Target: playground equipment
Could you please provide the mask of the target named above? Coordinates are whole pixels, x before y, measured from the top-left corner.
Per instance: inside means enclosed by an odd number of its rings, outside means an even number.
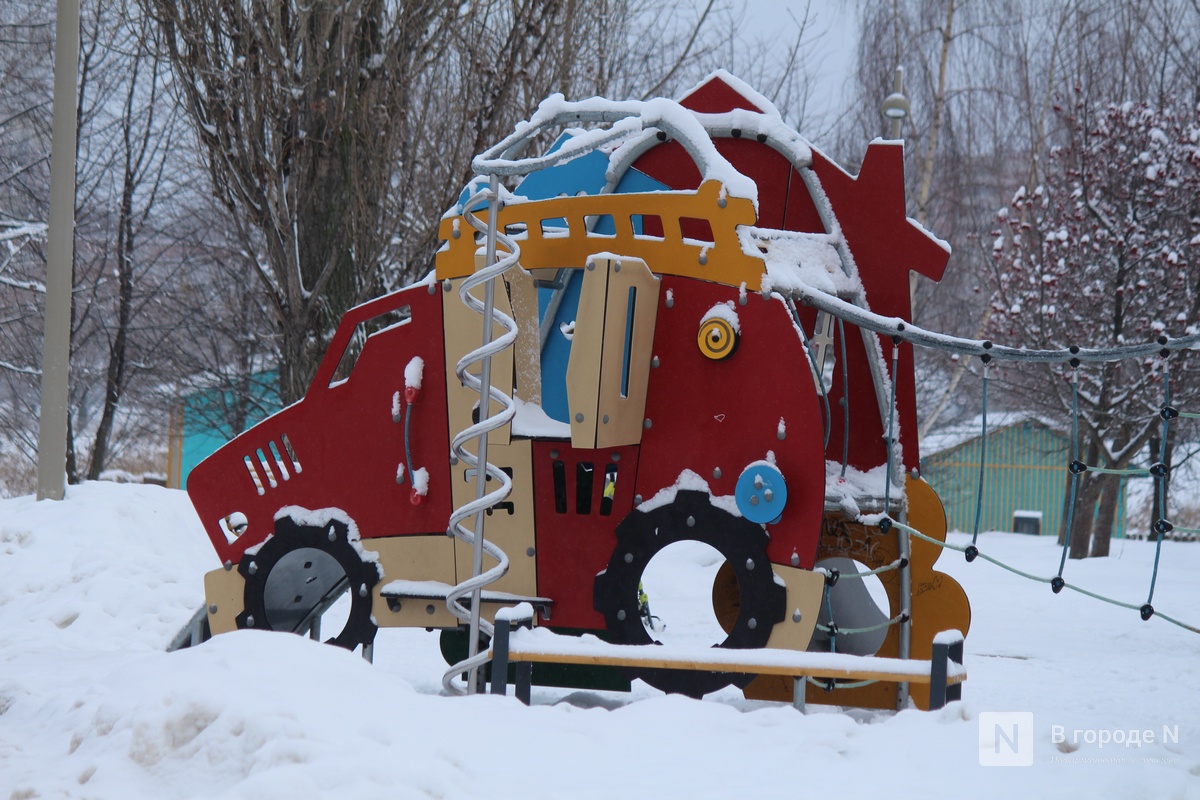
[[[474,163],[480,176],[442,220],[435,273],[420,283],[351,309],[340,325],[305,397],[232,441],[191,472],[187,489],[223,566],[206,575],[203,622],[213,635],[243,627],[320,634],[320,616],[343,594],[350,594],[349,619],[329,641],[371,655],[377,627],[410,626],[444,630],[444,649],[461,651],[444,682],[451,689],[481,686],[496,611],[528,602],[540,628],[567,634],[593,633],[617,645],[655,642],[639,611],[639,585],[653,557],[676,541],[706,542],[723,558],[711,593],[725,648],[832,652],[884,659],[930,659],[937,632],[969,629],[970,609],[961,586],[934,567],[946,529],[938,496],[919,477],[911,345],[894,335],[878,335],[862,323],[909,316],[909,271],[940,279],[949,248],[905,216],[901,143],[873,142],[856,177],[848,174],[787,127],[766,100],[728,74],[716,73],[678,102],[546,101],[532,119]],[[754,698],[815,701],[880,708],[929,704],[929,687],[908,679],[914,670],[863,669],[875,682],[851,681],[818,660],[780,671],[631,665],[622,671],[662,689],[699,696],[734,683]],[[887,609],[877,607],[862,584],[876,574],[887,595]],[[525,157],[522,152],[566,128],[545,154]],[[578,674],[557,680],[586,684],[595,677]]]

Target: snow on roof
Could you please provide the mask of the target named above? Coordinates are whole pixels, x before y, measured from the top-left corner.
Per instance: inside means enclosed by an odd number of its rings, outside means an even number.
[[[924,458],[957,448],[980,437],[982,433],[983,418],[981,414],[972,418],[940,427],[921,438],[920,446]],[[1029,411],[991,411],[987,420],[989,434],[1002,429],[1013,427],[1027,423],[1032,423],[1056,432],[1061,432],[1059,424]]]

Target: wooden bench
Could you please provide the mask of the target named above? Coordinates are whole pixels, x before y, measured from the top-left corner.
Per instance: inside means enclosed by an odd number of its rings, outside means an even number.
[[[791,676],[795,682],[794,705],[803,711],[806,678],[890,681],[930,685],[930,709],[942,708],[946,702],[961,699],[961,685],[968,675],[963,665],[963,636],[957,631],[944,631],[934,638],[932,658],[927,660],[857,656],[846,654],[768,649],[732,649],[693,647],[660,647],[609,644],[598,640],[559,635],[543,629],[531,629],[532,615],[521,608],[499,611],[490,653],[492,660],[492,694],[506,695],[510,663],[515,666],[515,695],[527,705],[530,701],[533,663],[541,663],[660,668],[762,675]]]

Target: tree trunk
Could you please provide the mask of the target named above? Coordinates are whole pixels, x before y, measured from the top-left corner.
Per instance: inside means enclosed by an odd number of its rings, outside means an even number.
[[[1119,475],[1102,475],[1097,477],[1101,487],[1101,495],[1099,501],[1099,509],[1091,544],[1090,557],[1105,557],[1109,556],[1112,534],[1120,502],[1123,483]]]
[[[134,241],[132,199],[136,185],[128,150],[118,225],[118,303],[117,326],[110,349],[108,366],[106,374],[103,410],[96,431],[87,476],[87,480],[98,480],[110,457],[110,441],[116,414],[126,380],[126,363],[129,327],[132,316],[133,282],[133,261]],[[129,145],[129,131],[126,127],[126,145]]]
[[[1070,559],[1082,559],[1088,556],[1100,496],[1103,486],[1098,475],[1085,473],[1080,476],[1081,484],[1075,505],[1073,524],[1071,534]]]
[[[75,452],[74,441],[74,432],[72,416],[69,412],[67,418],[67,438],[65,467],[66,471],[67,482],[72,485],[78,484],[80,480]]]

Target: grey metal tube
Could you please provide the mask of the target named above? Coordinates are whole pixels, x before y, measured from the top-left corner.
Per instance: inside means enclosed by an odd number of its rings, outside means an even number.
[[[57,7],[52,134],[50,205],[48,225],[46,301],[39,422],[37,499],[62,500],[65,494],[65,460],[67,441],[68,388],[70,356],[70,316],[73,264],[76,128],[77,66],[79,51],[79,0],[58,0]]]
[[[490,177],[489,222],[486,243],[486,264],[490,265],[496,262],[496,234],[500,210],[499,175],[493,173]],[[479,635],[482,587],[477,586],[472,592],[472,602],[469,626],[468,658],[474,658],[479,651]],[[479,435],[477,450],[478,466],[476,470],[476,501],[482,500],[486,493],[487,474],[486,469],[489,432],[485,431]],[[488,354],[482,359],[479,417],[481,423],[490,417],[490,405],[492,356]],[[482,574],[485,511],[481,509],[476,513],[472,560],[472,574],[475,578]],[[495,305],[495,276],[486,282],[483,319],[483,347],[491,343],[493,334],[493,313]],[[468,693],[478,693],[481,689],[479,667],[472,667],[468,673]]]

